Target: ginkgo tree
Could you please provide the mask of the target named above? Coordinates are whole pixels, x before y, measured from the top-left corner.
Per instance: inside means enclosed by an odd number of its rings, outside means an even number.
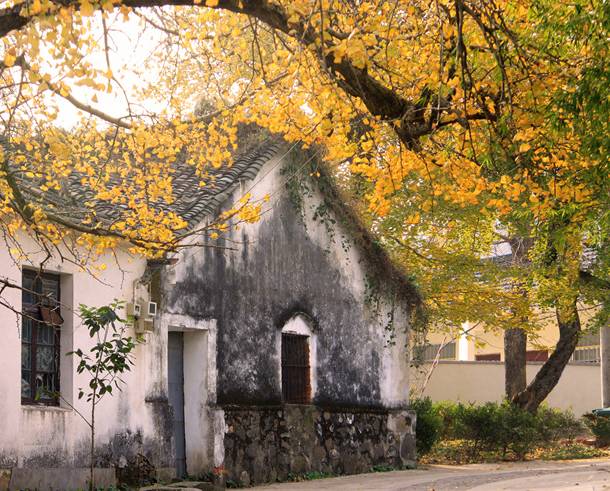
[[[607,299],[608,161],[605,150],[592,152],[581,126],[583,104],[570,104],[563,95],[580,91],[579,81],[607,50],[608,8],[603,1],[563,3],[547,1],[410,0],[345,2],[328,0],[106,0],[4,1],[0,14],[3,146],[0,173],[2,228],[18,250],[18,232],[30,234],[51,249],[68,235],[81,248],[100,251],[126,240],[141,254],[162,254],[176,246],[186,233],[182,220],[154,204],[172,201],[172,163],[185,154],[205,185],[208,169],[230,163],[239,124],[253,122],[294,142],[320,148],[331,171],[359,193],[362,215],[400,262],[412,272],[427,297],[434,322],[478,317],[507,330],[507,357],[524,355],[526,330],[533,329],[532,310],[554,310],[561,335],[555,350],[530,386],[525,387],[524,360],[506,364],[520,370],[509,393],[515,403],[534,411],[556,384],[575,347],[581,329],[577,301],[599,304]],[[46,196],[75,172],[94,197],[69,216],[59,212]],[[482,261],[498,237],[514,246],[512,268],[501,269]],[[230,220],[255,220],[263,205],[245,200],[211,227],[218,234]],[[60,100],[82,111],[82,121],[68,129],[58,127]],[[592,19],[590,36],[577,36],[575,30],[555,28],[583,15]],[[107,223],[94,214],[101,201],[117,208],[117,219]],[[583,247],[595,252],[595,266],[582,269]],[[126,39],[135,42],[127,64],[120,62]],[[109,93],[121,98],[112,108],[102,102]],[[194,110],[199,98],[207,99],[206,111]],[[448,288],[459,277],[461,288]],[[143,42],[150,49],[136,50]]]

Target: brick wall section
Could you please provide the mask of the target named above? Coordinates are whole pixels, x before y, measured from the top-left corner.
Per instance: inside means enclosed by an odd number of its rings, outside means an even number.
[[[413,465],[415,460],[415,416],[413,412],[404,410],[375,410],[323,408],[310,405],[287,405],[283,406],[225,407],[224,467],[226,479],[244,485],[288,479],[292,476],[314,471],[337,474],[351,474],[370,471],[373,466],[384,465],[397,467]]]

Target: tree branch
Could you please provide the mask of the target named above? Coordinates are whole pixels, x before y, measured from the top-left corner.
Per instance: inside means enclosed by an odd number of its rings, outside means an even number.
[[[52,92],[68,101],[77,108],[93,115],[109,123],[126,129],[130,129],[132,125],[122,120],[125,118],[116,118],[94,107],[84,103],[75,98],[69,93],[63,93],[59,87],[51,82],[47,81],[47,85]],[[19,56],[14,64],[25,70],[32,71],[31,67],[27,62],[23,56]]]
[[[407,146],[412,147],[420,136],[431,133],[435,128],[428,125],[424,128],[418,118],[421,110],[416,103],[401,96],[369,74],[366,68],[357,68],[348,58],[336,59],[323,44],[319,49],[320,62],[327,67],[329,73],[340,87],[348,94],[361,100],[365,105],[371,114],[387,121],[394,121],[395,133]],[[267,0],[219,0],[218,5],[214,7],[258,19],[273,28],[296,40],[306,47],[317,46],[320,40],[318,34],[311,24],[301,21],[294,23],[288,21],[289,17],[284,8]],[[35,18],[27,15],[25,10],[26,2],[0,10],[0,37],[4,37],[12,30],[21,29]],[[115,7],[122,5],[134,8],[169,6],[205,6],[205,3],[194,0],[125,0]],[[80,2],[76,0],[56,0],[53,4],[59,7],[67,7],[80,8]],[[85,111],[99,111],[76,100],[68,100]],[[125,123],[112,117],[114,123],[124,127]],[[107,116],[102,113],[100,117]]]

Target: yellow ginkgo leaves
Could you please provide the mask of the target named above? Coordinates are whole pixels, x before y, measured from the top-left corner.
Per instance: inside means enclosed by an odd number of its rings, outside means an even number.
[[[88,0],[80,0],[80,13],[83,17],[87,17],[92,16],[95,10],[94,5]]]
[[[4,55],[4,65],[7,67],[11,67],[15,64],[16,58],[16,52],[14,48],[13,48],[6,50],[6,51]]]
[[[14,66],[21,52],[29,64],[20,90],[6,91],[4,114],[14,107],[29,108],[17,110],[16,144],[26,144],[33,133],[48,143],[13,157],[23,170],[40,179],[47,190],[57,190],[73,169],[93,197],[119,209],[112,232],[159,247],[172,242],[185,225],[175,215],[156,213],[150,202],[172,203],[175,183],[172,166],[183,158],[195,169],[199,189],[213,189],[215,171],[231,164],[239,139],[249,140],[237,130],[252,122],[282,136],[291,144],[300,144],[328,162],[342,180],[355,183],[363,203],[362,210],[373,225],[391,222],[393,227],[428,233],[427,223],[435,213],[475,214],[483,220],[507,220],[513,216],[543,219],[557,203],[580,204],[592,198],[576,176],[593,163],[575,157],[579,142],[572,134],[560,140],[544,110],[552,101],[553,93],[576,68],[535,52],[539,26],[528,8],[504,0],[494,3],[468,2],[468,9],[456,13],[457,3],[447,0],[409,0],[405,2],[282,0],[260,3],[261,15],[239,14],[248,3],[202,0],[191,6],[136,9],[115,0],[81,0],[60,5],[43,0],[33,0],[26,5],[38,19],[6,40],[3,56],[8,86],[17,87],[22,72]],[[94,108],[72,132],[53,129],[58,111],[50,101],[60,98],[78,102],[81,111]],[[230,219],[252,222],[261,214],[259,203],[239,203]],[[154,48],[137,56],[128,51],[148,42]],[[93,210],[85,219],[96,224]],[[502,32],[502,22],[514,30]]]

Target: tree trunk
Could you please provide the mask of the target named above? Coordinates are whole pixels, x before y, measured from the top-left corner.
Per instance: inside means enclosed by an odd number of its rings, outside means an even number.
[[[91,439],[90,444],[90,470],[89,491],[93,491],[96,489],[95,484],[94,467],[95,469],[95,407],[96,403],[95,402],[96,391],[94,388],[93,392],[93,396],[91,408],[91,416],[90,435]]]
[[[600,333],[600,346],[601,364],[600,362],[602,377],[602,407],[610,407],[610,325],[601,328]]]
[[[563,371],[571,357],[577,344],[580,331],[580,322],[575,298],[568,308],[555,307],[560,336],[555,349],[549,358],[543,365],[534,379],[527,388],[512,398],[513,403],[530,412],[535,412],[558,382]]]
[[[507,399],[511,400],[521,392],[525,390],[527,385],[526,376],[526,361],[527,339],[527,334],[523,329],[517,328],[505,329],[504,334],[505,368],[505,391]]]
[[[505,395],[508,400],[512,400],[516,395],[525,390],[527,385],[526,374],[526,366],[527,334],[525,330],[519,328],[505,329],[504,336],[505,380]],[[525,267],[530,259],[528,257],[529,251],[533,244],[533,240],[529,237],[513,237],[508,240],[511,248],[512,258],[512,265],[520,267]],[[514,285],[513,287],[523,295],[528,295],[523,285]],[[528,319],[522,319],[524,323]]]

